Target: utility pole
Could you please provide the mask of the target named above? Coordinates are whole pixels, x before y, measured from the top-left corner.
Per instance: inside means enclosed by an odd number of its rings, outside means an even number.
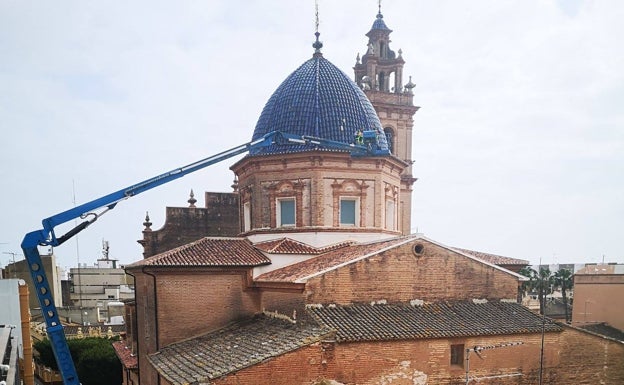
[[[476,345],[472,348],[467,348],[465,362],[466,360],[465,371],[465,384],[468,385],[471,380],[477,380],[499,378],[521,376],[523,373],[512,373],[508,374],[498,375],[479,377],[469,377],[470,363],[470,353],[475,352],[479,358],[483,359],[480,353],[484,350],[488,350],[501,348],[522,345],[524,342],[510,342],[508,343],[503,343],[492,345],[483,346],[479,345]]]

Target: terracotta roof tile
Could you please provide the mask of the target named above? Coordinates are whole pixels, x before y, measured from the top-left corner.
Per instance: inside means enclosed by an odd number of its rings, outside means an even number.
[[[624,331],[618,329],[613,327],[608,324],[603,322],[603,323],[588,324],[580,326],[578,326],[582,329],[607,337],[624,342]]]
[[[321,248],[314,247],[304,243],[288,238],[279,238],[281,239],[270,240],[254,244],[255,247],[265,252],[273,254],[319,254],[350,245],[352,242],[343,242],[325,247]]]
[[[319,256],[301,262],[268,272],[257,277],[255,281],[264,282],[301,282],[314,275],[320,274],[344,264],[354,262],[380,252],[390,247],[396,246],[414,239],[414,235],[409,237],[399,237],[386,240],[360,244],[350,244],[335,250],[329,251]]]
[[[513,258],[492,254],[476,251],[461,248],[453,247],[452,249],[471,255],[486,262],[497,265],[528,265],[531,263],[529,261],[520,259]]]
[[[294,324],[288,321],[263,315],[258,315],[252,319],[236,323],[214,332],[164,347],[158,352],[147,356],[150,362],[162,376],[175,385],[194,383],[206,383],[213,379],[317,342],[333,333],[331,329],[310,322],[306,324]]]
[[[138,360],[136,355],[131,354],[131,350],[125,345],[125,341],[117,341],[112,344],[115,351],[120,360],[125,368],[132,369],[138,368]]]
[[[471,301],[463,301],[454,303],[444,302],[419,305],[413,305],[409,303],[389,304],[357,304],[341,306],[329,305],[322,306],[309,305],[308,310],[320,323],[337,330],[337,341],[368,341],[479,336],[484,335],[498,335],[532,333],[542,333],[542,318],[519,304],[507,302],[497,302],[475,303]],[[548,332],[561,331],[561,327],[547,318],[544,329]]]
[[[165,266],[186,267],[190,266],[194,267],[205,266],[258,266],[268,264],[272,261],[254,247],[251,242],[245,238],[228,238],[206,237],[196,241],[150,257],[126,266],[126,268],[131,268],[145,266]]]

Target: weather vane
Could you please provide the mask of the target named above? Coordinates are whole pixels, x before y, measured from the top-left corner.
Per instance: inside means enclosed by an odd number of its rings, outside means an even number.
[[[315,32],[318,32],[319,28],[319,13],[318,8],[319,8],[318,4],[318,0],[315,0]]]

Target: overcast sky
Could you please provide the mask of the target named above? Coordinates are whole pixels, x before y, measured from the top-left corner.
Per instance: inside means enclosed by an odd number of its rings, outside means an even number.
[[[391,49],[404,51],[404,76],[417,84],[414,100],[421,108],[415,115],[413,155],[415,183],[412,228],[443,244],[547,263],[624,261],[624,1],[552,1],[463,1],[385,0],[382,5],[385,23],[393,30]],[[214,1],[52,2],[0,0],[0,252],[0,267],[11,260],[26,232],[41,229],[41,220],[73,206],[87,201],[250,140],[264,103],[283,80],[313,54],[314,1]],[[147,210],[155,230],[163,226],[165,206],[185,206],[191,188],[203,206],[203,191],[231,191],[233,159],[124,201],[79,236],[54,250],[61,267],[93,262],[101,256],[102,239],[109,241],[111,256],[127,264],[142,258],[139,240]],[[356,55],[365,53],[368,33],[377,13],[377,0],[320,1],[320,28],[324,56],[351,77]]]

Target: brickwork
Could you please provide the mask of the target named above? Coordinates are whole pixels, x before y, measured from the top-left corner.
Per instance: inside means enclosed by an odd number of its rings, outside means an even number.
[[[160,230],[152,230],[148,227],[143,232],[143,239],[138,241],[144,248],[143,256],[146,258],[199,239],[206,236],[235,236],[240,233],[239,212],[239,204],[238,193],[221,193],[205,192],[206,207],[166,207],[165,223]]]
[[[516,299],[518,287],[517,278],[492,266],[483,264],[424,240],[415,240],[404,245],[331,271],[309,280],[306,286],[306,303],[332,303],[345,304],[353,302],[367,302],[384,299],[390,302],[403,302],[418,298],[427,301],[473,299]],[[413,247],[419,244],[424,246],[421,255],[414,254]],[[383,283],[379,282],[379,277],[384,277]]]
[[[468,357],[468,374],[470,378],[478,378],[480,384],[493,385],[533,385],[539,381],[541,334],[449,339],[349,343],[337,344],[329,342],[315,344],[255,365],[214,381],[214,385],[243,384],[263,384],[284,385],[320,383],[323,379],[336,381],[344,385],[403,384],[416,384],[457,385],[466,383],[466,348],[477,346],[495,346],[504,343],[523,342],[519,345],[482,350],[479,356],[472,351]],[[569,328],[563,332],[547,333],[544,337],[544,354],[542,379],[543,385],[594,384],[616,385],[624,382],[624,346],[620,343],[606,340]],[[463,345],[464,358],[459,365],[451,365],[451,345]]]
[[[311,345],[258,364],[253,366],[212,382],[213,385],[268,384],[280,385],[311,384],[316,380],[323,377],[328,370],[327,360],[322,343],[317,343]]]
[[[554,379],[554,384],[564,384],[587,385],[601,384],[612,385],[624,384],[624,342],[611,340],[567,325],[558,342],[560,351],[560,361],[558,366],[549,368],[549,377]]]
[[[144,356],[155,352],[162,346],[222,327],[239,318],[251,316],[260,310],[260,301],[257,293],[245,290],[245,282],[248,272],[242,269],[216,272],[204,269],[184,272],[166,271],[155,272],[156,278],[141,271],[133,271],[136,281],[136,339],[139,355],[139,370],[141,374],[141,383],[156,384],[157,373]]]
[[[233,271],[214,273],[209,272],[159,273],[157,279],[159,341],[161,346],[222,327],[236,319],[249,317],[259,311],[260,303],[258,294],[244,290],[244,281],[245,271]]]
[[[263,156],[260,161],[252,157],[244,158],[231,167],[238,177],[242,199],[241,207],[247,202],[251,202],[251,231],[272,230],[280,230],[276,220],[276,199],[290,196],[303,202],[297,202],[297,228],[337,228],[338,213],[335,200],[343,196],[359,198],[360,222],[357,227],[362,228],[385,230],[385,198],[387,189],[400,189],[401,183],[400,175],[407,164],[393,158],[358,157],[356,162],[348,153],[312,152],[297,154]],[[397,208],[395,215],[400,218],[402,212]],[[359,186],[359,191],[352,191],[352,186]]]

